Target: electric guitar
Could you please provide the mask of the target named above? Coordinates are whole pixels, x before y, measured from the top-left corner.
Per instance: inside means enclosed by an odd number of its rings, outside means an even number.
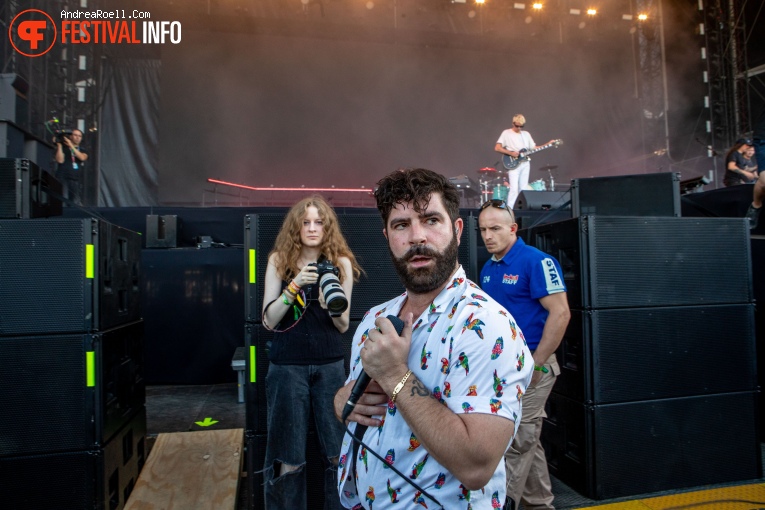
[[[529,156],[534,153],[553,147],[557,148],[559,146],[563,144],[562,140],[558,139],[551,142],[531,150],[525,149],[520,149],[518,157],[513,157],[509,155],[503,155],[502,159],[504,167],[508,170],[513,170],[522,162],[528,160]]]

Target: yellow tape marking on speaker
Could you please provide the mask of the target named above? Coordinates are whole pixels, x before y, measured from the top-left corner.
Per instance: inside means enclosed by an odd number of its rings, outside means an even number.
[[[256,380],[256,359],[257,361],[256,352],[256,346],[252,345],[250,348],[250,382],[255,384]]]
[[[96,380],[95,371],[95,355],[94,351],[86,351],[86,387],[95,387],[95,378]]]
[[[249,249],[249,283],[253,284],[256,283],[256,249]]]
[[[86,244],[85,263],[85,277],[89,279],[93,279],[95,270],[94,267],[94,244]]]

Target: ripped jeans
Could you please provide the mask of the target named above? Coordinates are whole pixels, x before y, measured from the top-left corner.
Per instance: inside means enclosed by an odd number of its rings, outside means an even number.
[[[270,510],[307,510],[306,481],[306,446],[309,428],[309,416],[312,411],[322,460],[324,464],[324,510],[342,510],[337,489],[337,464],[344,429],[334,414],[334,394],[345,383],[344,361],[340,360],[326,365],[278,365],[271,363],[266,378],[266,388],[268,407],[268,432],[264,470],[264,483],[265,509]],[[291,466],[294,470],[280,476],[281,464]],[[319,508],[313,500],[309,506],[313,510]]]

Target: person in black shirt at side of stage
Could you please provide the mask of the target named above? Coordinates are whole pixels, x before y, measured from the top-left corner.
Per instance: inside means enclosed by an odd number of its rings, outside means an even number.
[[[83,136],[83,132],[78,129],[74,129],[70,135],[60,135],[55,139],[56,147],[55,160],[57,165],[56,177],[62,182],[64,197],[78,205],[82,205],[82,178],[84,170],[84,164],[88,159],[88,154],[82,151],[80,146]]]

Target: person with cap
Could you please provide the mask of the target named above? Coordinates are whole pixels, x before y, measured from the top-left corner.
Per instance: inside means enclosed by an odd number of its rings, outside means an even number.
[[[751,139],[739,139],[729,151],[726,156],[726,170],[723,180],[723,184],[727,187],[742,184],[753,183],[757,178],[757,165],[750,158],[748,161],[745,155],[749,148],[753,147]]]

